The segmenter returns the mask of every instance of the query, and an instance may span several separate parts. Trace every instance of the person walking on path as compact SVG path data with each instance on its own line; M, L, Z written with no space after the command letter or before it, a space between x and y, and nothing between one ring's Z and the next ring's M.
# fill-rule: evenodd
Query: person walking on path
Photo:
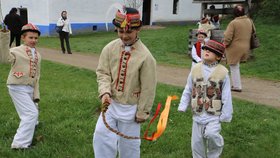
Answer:
M190 103L193 112L193 116L192 135L191 142L192 152L193 158L218 158L221 154L223 149L224 143L223 137L220 135L221 127L221 122L231 122L233 110L232 105L232 99L230 87L230 81L227 69L223 65L219 64L224 54L224 48L223 44L217 42L210 39L203 48L204 49L203 56L203 62L198 63L193 67L189 76L179 104L178 111L185 112Z
M62 26L62 31L59 32L59 35L61 47L62 53L65 54L65 49L64 42L65 40L67 52L68 54L72 54L70 46L69 38L69 34L72 34L72 30L70 22L68 18L67 17L67 11L62 11L61 13L61 17L59 18L57 22L57 26Z
M38 119L39 112L38 109L38 102L40 101L39 88L40 69L41 57L36 48L35 47L38 41L40 35L40 31L34 24L28 24L23 26L21 31L22 37L24 44L10 49L10 55L9 60L12 66L8 76L7 83L8 90L14 104L19 117L21 121L18 128L11 145L11 149L25 149L30 147L31 145L35 129Z
M247 61L248 55L249 57L250 47L250 40L253 26L252 25L251 19L246 16L244 7L240 5L237 5L234 9L234 13L235 19L230 22L227 27L224 33L224 42L223 42L226 47L225 54L226 52L226 61L230 68L230 71L232 83L232 91L240 92L242 91L242 87L240 73L240 62L243 61Z
M157 81L156 80L156 61L146 46L141 41L138 36L142 24L139 12L133 8L124 8L124 10L119 10L117 13L113 23L117 28L119 39L114 40L104 47L101 53L98 66L96 71L97 77L99 95L102 103L109 102L110 104L106 113L105 114L108 124L113 128L126 135L136 137L140 137L140 123L143 123L149 116L153 103L155 95ZM93 145L95 158L112 158L116 157L118 152L120 158L140 158L140 149L141 139L128 139L121 137L107 129L103 122L101 113L100 115L95 128L93 140Z
M21 33L21 29L23 25L23 23L20 16L17 13L17 8L12 8L9 13L5 16L4 21L5 25L7 25L9 30L10 30L10 42L9 46L11 47L14 40L15 38L16 40L16 46L18 46L20 45Z

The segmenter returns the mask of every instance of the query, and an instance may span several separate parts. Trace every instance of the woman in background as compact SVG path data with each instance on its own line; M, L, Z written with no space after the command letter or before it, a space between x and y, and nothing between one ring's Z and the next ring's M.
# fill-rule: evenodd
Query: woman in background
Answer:
M70 23L68 18L67 17L67 11L62 11L61 16L58 20L57 22L57 26L63 26L62 29L63 30L59 32L59 36L61 45L62 53L65 54L65 50L64 41L65 39L67 52L68 54L72 54L69 41L69 34L72 34L72 31Z

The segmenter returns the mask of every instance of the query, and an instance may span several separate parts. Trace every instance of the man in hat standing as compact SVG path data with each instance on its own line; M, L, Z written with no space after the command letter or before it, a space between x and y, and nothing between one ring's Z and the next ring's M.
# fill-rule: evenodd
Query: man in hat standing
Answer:
M223 148L224 142L223 138L220 134L221 128L221 122L230 122L232 118L232 101L230 85L230 81L227 69L223 65L219 64L220 60L221 60L225 50L224 45L220 43L213 40L209 40L203 47L203 61L195 65L192 69L187 81L187 84L184 89L178 109L178 111L185 112L190 103L193 113L192 137L191 141L193 158L217 158L221 155Z
M99 63L96 71L97 77L99 96L102 103L109 102L110 104L106 113L105 112L106 120L111 127L128 136L140 137L140 123L143 123L149 116L154 100L156 88L156 61L146 46L141 41L138 36L142 23L140 19L140 14L136 9L123 7L123 10L119 10L116 14L113 24L116 26L119 38L111 42L104 47L100 56ZM140 139L127 139L119 136L106 128L100 115L95 128L93 143L95 158L112 158L119 154L120 158L140 158Z

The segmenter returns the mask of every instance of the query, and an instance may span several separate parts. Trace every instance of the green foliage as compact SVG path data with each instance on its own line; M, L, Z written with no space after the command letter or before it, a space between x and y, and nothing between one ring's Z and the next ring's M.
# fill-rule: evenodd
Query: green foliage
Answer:
M280 0L264 0L261 2L261 6L260 15L262 15L262 17L268 17L279 18L280 14L279 9L280 11Z
M15 151L10 149L11 142L18 126L19 120L6 88L6 80L10 67L8 64L0 64L0 122L1 126L0 133L0 158L54 158L74 158L93 157L92 138L95 125L99 114L100 102L98 98L97 89L96 76L94 72L87 70L59 64L55 64L51 62L43 61L42 66L42 74L40 82L41 93L40 112L40 119L41 123L36 130L35 137L43 136L43 141L34 140L35 145L33 149L24 151ZM222 132L225 142L225 146L221 158L243 158L247 157L262 158L267 157L272 158L276 158L280 157L280 135L279 131L280 127L280 110L235 99L233 100L234 112L232 123L222 123ZM167 128L163 134L157 141L151 142L143 140L141 147L141 158L164 158L191 157L191 140L192 114L189 110L185 113L176 112L179 100L172 101ZM160 101L164 106L167 95L176 95L180 97L183 90L182 88L158 84L154 106ZM142 125L142 135L148 123L147 122ZM152 125L152 131L156 129L156 123ZM154 112L156 105L152 111Z

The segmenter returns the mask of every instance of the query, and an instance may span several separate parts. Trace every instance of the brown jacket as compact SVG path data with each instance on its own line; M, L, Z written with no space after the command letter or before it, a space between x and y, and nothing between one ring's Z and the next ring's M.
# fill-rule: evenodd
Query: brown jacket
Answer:
M35 58L33 59L30 47L29 47L25 45L20 45L22 46L15 47L10 49L10 53L9 60L11 63L11 69L7 80L7 84L10 85L29 85L33 87L34 87L34 91L33 100L37 102L40 100L39 88L40 68L41 58L40 54L36 51L35 54Z
M250 48L250 41L252 30L252 23L250 19L246 16L240 16L242 17L237 17L229 23L225 32L224 33L224 43L226 46L225 54L226 53L227 64L236 64L240 62L241 61L245 61L247 60Z

